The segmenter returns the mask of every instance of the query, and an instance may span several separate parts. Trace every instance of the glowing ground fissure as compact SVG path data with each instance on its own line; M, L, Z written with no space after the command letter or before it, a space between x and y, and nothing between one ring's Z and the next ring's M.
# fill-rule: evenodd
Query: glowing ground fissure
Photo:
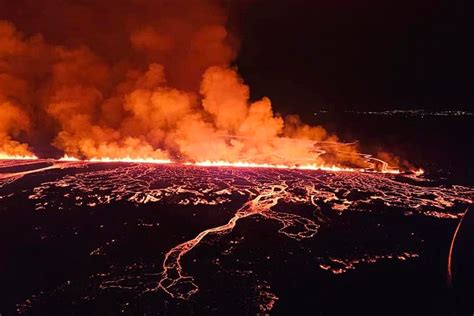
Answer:
M319 226L311 220L296 215L285 213L272 212L270 208L277 204L279 199L283 198L286 192L287 186L283 181L280 185L274 185L267 189L263 189L260 193L236 212L234 216L224 225L208 229L200 233L194 238L175 247L166 253L163 265L163 274L158 286L174 298L188 299L192 295L198 291L198 287L194 282L193 278L184 274L181 264L181 258L199 244L203 238L210 234L222 234L231 231L236 225L239 220L246 217L258 215L281 222L283 227L279 232L287 236L298 240L302 238L309 238L315 235ZM301 223L304 228L301 232L296 233L284 232L285 228L293 225L298 227L297 223ZM252 197L256 193L249 192Z

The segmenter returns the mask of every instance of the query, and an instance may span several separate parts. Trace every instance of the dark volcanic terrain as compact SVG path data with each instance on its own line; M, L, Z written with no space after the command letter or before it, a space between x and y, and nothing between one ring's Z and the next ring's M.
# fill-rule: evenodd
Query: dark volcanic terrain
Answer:
M455 299L449 300L451 293L446 284L446 266L451 239L459 220L472 202L474 192L472 188L406 175L394 175L353 172L333 172L274 169L200 167L171 164L92 163L41 160L37 161L3 161L0 165L0 241L2 257L0 268L1 314L80 315L84 314L111 315L119 313L168 315L243 314L269 313L276 314L310 311L317 315L344 314L349 311L370 314L415 314L428 311L438 314L453 311Z

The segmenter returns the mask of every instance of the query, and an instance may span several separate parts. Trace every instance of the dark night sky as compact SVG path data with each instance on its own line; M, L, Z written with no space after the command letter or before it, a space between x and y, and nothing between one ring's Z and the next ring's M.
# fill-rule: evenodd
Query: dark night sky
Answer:
M471 28L474 24L470 10L464 2L458 1L421 0L407 1L369 1L339 0L331 1L275 0L271 1L257 0L250 3L239 17L242 45L237 64L246 81L252 86L254 98L269 94L277 110L284 112L310 113L316 109L371 109L402 108L472 109L474 102L474 52Z

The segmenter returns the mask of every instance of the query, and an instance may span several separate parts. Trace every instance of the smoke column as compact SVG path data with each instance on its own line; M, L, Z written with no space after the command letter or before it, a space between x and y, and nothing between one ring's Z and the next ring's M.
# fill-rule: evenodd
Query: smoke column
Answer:
M339 146L336 137L330 135L321 127L313 127L303 124L297 116L282 117L274 112L269 98L253 101L249 100L249 88L230 65L238 51L238 40L227 30L228 17L225 6L218 0L170 0L62 1L58 0L18 1L0 0L1 11L0 16L0 155L28 155L35 152L27 140L40 137L44 143L51 144L69 156L80 158L134 158L179 159L195 161L244 161L271 163L362 164L354 146ZM313 141L325 143L324 149L318 148ZM55 135L49 138L40 135Z

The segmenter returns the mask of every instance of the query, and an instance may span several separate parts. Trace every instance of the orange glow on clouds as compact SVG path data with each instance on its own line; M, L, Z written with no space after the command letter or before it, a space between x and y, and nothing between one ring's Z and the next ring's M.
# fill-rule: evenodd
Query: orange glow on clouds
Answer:
M283 116L274 110L270 98L251 99L250 88L232 65L238 53L235 35L228 30L228 8L213 0L168 1L164 0L131 1L130 10L123 10L122 6L106 8L109 22L103 25L109 29L98 33L88 22L91 14L99 22L103 16L104 7L101 1L83 3L88 16L82 16L75 6L64 1L62 10L48 1L38 1L38 11L62 13L43 16L56 16L58 20L45 19L45 25L59 23L54 36L49 36L48 28L35 27L33 32L21 29L26 26L0 19L0 159L36 159L33 144L41 148L52 145L64 154L63 161L75 161L78 157L95 162L137 162L146 163L197 162L196 165L209 166L316 169L333 171L376 170L387 173L399 173L387 165L410 170L410 165L388 153L378 153L378 160L360 153L356 144L346 144L320 126L306 124L296 115ZM122 45L109 37L117 31L128 45ZM82 28L61 27L72 22ZM113 58L104 52L115 52Z

